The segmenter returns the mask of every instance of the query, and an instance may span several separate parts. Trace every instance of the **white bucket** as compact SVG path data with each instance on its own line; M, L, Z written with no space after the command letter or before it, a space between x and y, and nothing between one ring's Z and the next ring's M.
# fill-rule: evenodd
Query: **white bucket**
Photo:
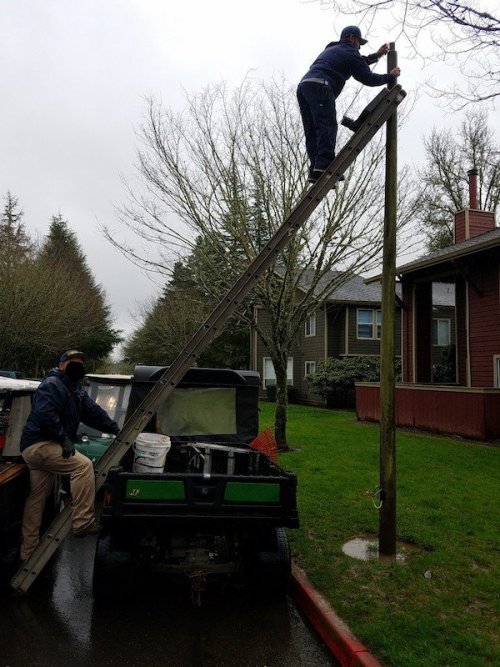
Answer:
M133 448L135 456L134 457L133 472L144 473L162 473L167 455L171 445L170 437L162 434L148 433L142 433L137 438L134 444Z

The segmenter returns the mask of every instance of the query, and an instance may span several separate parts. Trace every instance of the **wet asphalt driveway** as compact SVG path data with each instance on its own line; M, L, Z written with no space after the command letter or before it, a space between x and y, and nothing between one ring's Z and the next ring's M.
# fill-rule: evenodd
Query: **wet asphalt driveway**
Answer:
M125 605L107 608L94 608L91 586L95 537L79 541L69 537L26 596L17 599L4 590L0 595L0 667L154 667L158 666L179 667L262 667L329 666L334 664L327 652L304 622L290 600L274 601L257 600L248 592L231 588L205 594L201 608L192 606L188 589L178 588L152 577L142 583L133 601Z

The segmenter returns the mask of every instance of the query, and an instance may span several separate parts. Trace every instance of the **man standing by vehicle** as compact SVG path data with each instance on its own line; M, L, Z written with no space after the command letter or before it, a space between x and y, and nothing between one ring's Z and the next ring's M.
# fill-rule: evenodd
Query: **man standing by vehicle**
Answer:
M361 46L368 42L362 36L358 26L348 26L342 30L340 41L329 43L325 49L316 59L298 85L297 96L306 138L306 148L310 163L308 182L314 183L334 159L337 133L337 126L335 101L342 91L347 80L352 76L361 83L368 86L393 85L400 74L400 70L397 66L388 74L374 74L368 66L378 61L389 49L388 44L382 45L376 53L368 56L361 56L359 52Z
M20 558L25 562L37 546L45 501L51 490L56 475L70 475L73 510L72 514L73 534L78 537L97 534L100 530L95 518L95 477L90 459L75 451L74 443L80 421L93 428L116 435L119 430L118 424L109 417L106 412L94 402L80 384L85 374L85 354L76 350L68 350L60 358L58 367L51 370L42 381L34 395L31 411L23 431L20 444L22 455L30 471L30 492L24 509Z

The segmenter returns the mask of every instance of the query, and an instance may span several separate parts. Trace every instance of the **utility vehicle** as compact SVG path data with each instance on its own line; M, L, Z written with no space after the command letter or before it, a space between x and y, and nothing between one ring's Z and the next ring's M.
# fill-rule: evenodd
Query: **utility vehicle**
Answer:
M191 368L145 428L145 432L168 435L172 441L163 468L145 472L134 472L134 452L130 450L119 466L111 469L106 480L101 521L103 530L97 541L93 580L93 596L99 603L122 599L132 594L135 575L144 569L165 573L169 578L190 582L193 601L199 605L201 593L209 583L223 580L243 584L248 583L266 593L285 593L290 572L290 550L285 528L298 527L295 475L284 470L251 444L258 437L258 403L259 375L251 371ZM137 366L134 373L128 409L129 414L137 408L165 371L163 367Z

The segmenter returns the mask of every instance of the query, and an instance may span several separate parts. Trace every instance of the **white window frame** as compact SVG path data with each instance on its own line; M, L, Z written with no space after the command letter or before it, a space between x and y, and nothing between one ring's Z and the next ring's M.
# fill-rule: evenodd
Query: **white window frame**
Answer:
M262 384L263 388L276 384L276 377L274 369L274 366L270 357L263 357L263 362L262 369L263 367L262 378ZM287 385L293 385L293 357L289 357L287 360ZM271 366L273 372L266 376L266 372L269 368L269 363Z
M307 318L304 325L305 337L312 337L316 336L316 311Z
M433 347L448 347L451 343L451 318L433 318L432 323L432 343ZM447 342L445 343L439 342L440 334L439 330L440 326L440 323L447 323ZM434 337L434 325L435 321L437 324L437 342L435 342Z
M314 360L312 361L305 361L304 364L304 378L316 372L316 361ZM308 367L312 367L312 370L308 370Z
M380 309L368 308L356 308L356 336L357 340L380 340L381 336L382 314ZM371 326L371 336L359 336L359 329L360 325L365 326ZM359 322L359 316L360 312L367 312L371 313L371 322Z
M496 388L500 388L500 355L495 355L493 356L494 368L494 385Z

